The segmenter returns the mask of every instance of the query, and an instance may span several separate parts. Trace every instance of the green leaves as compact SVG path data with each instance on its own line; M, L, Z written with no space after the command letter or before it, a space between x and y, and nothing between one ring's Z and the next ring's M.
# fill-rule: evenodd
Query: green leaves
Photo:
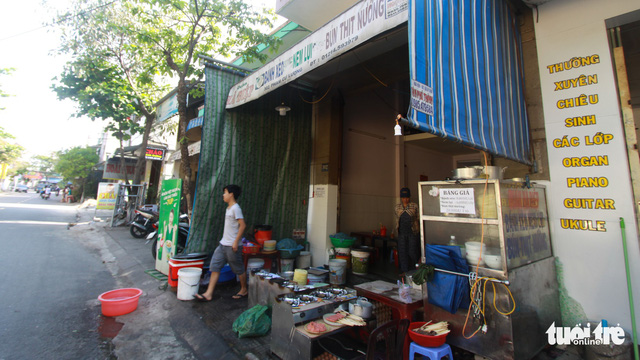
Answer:
M24 149L23 147L8 140L14 139L14 136L4 131L4 129L0 127L0 164L5 163L11 163L20 158Z
M86 178L90 173L92 168L98 162L99 158L94 149L87 147L84 148L80 147L76 147L59 153L59 158L54 169L63 176L65 180L72 180L76 178Z

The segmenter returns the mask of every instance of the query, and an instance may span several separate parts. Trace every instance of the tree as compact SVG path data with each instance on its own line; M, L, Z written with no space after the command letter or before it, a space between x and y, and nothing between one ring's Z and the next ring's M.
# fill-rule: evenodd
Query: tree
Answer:
M5 130L0 126L0 164L9 164L20 158L24 149L23 147L17 144L14 144L11 140L15 139L14 136L4 131ZM11 74L15 70L12 68L5 68L0 70L0 75L7 75ZM0 88L0 98L11 96L6 93ZM0 110L4 110L4 108L0 108Z
M198 54L213 56L244 56L248 58L257 58L262 61L266 61L266 55L258 52L256 45L263 43L276 48L280 41L261 32L258 28L262 26L271 27L269 13L259 13L240 0L133 0L126 4L132 14L138 19L137 26L134 30L139 45L147 47L152 58L163 60L158 65L161 73L177 78L177 96L179 123L178 132L182 162L180 162L188 210L191 214L193 186L186 134L187 118L187 96L203 77L204 68L197 63Z
M105 3L101 1L79 0L75 3L88 9L81 12L77 16L65 15L58 20L64 24L64 45L60 50L74 55L76 63L68 67L62 78L63 87L72 90L72 98L79 102L84 101L92 111L85 109L86 113L114 120L113 129L119 130L126 127L117 124L128 118L119 110L128 105L133 106L146 119L145 134L151 129L153 111L148 111L150 97L142 97L157 83L158 75L173 77L177 84L177 95L179 122L178 136L182 158L181 165L189 210L191 212L193 186L188 151L188 140L185 135L187 123L186 102L188 94L204 76L204 67L197 63L198 54L221 56L239 55L264 61L267 56L259 53L255 45L263 43L274 47L280 42L257 29L261 26L272 26L267 13L258 13L240 0L134 0ZM75 96L76 90L81 90L83 96ZM130 111L129 116L137 114Z
M108 119L109 123L106 128L120 141L121 154L123 152L123 141L137 134L143 134L142 147L146 147L151 129L155 119L154 104L169 88L157 83L156 61L148 55L144 47L140 47L133 43L131 31L134 20L118 2L103 3L87 0L80 0L75 2L76 8L91 7L75 16L65 14L58 19L63 32L61 52L73 55L73 60L67 64L57 84L52 87L61 99L68 98L78 102L77 116L87 115L92 119ZM143 152L138 159L133 184L139 184L144 173L145 158ZM139 118L144 118L144 126L139 125ZM124 157L120 161L124 168Z
M55 166L56 161L54 156L36 155L31 158L31 169L38 172L42 173L47 176L53 173Z
M9 75L16 69L12 68L1 68L0 71L0 76L3 75ZM0 88L0 98L12 96L6 93ZM4 108L0 107L0 110L4 110Z
M99 158L94 149L87 147L76 147L65 151L58 152L58 160L55 167L56 172L60 173L66 181L76 180L78 184L81 184L81 188L77 190L76 194L84 194L84 181L90 174L93 168L99 160Z
M23 147L17 144L12 143L10 140L15 138L14 136L4 131L5 130L0 126L0 163L10 164L21 157L23 151Z

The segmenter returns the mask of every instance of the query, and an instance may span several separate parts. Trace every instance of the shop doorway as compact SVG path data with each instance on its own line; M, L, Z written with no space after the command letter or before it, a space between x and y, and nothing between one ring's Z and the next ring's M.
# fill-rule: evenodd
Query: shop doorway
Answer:
M640 11L636 11L606 21L609 40L617 83L623 124L625 131L629 164L634 195L635 204L640 207L640 156L638 150L638 140L640 136ZM640 225L639 208L636 206L636 222Z

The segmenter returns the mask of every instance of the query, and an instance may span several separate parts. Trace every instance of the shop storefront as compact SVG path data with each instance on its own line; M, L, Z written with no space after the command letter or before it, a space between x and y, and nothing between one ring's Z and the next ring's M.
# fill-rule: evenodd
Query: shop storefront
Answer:
M218 118L229 117L216 130L219 136L233 131L233 137L217 137L214 160L219 165L230 158L231 165L246 168L231 149L258 134L278 148L275 153L250 159L250 165L260 169L269 161L288 159L293 152L308 155L306 167L303 158L287 175L297 176L294 197L274 205L267 193L279 198L289 195L287 186L282 187L285 168L272 168L266 188L253 189L262 177L219 177L237 172L208 173L207 178L221 183L241 183L251 190L249 197L266 203L256 223L274 224L274 239L285 238L300 224L282 222L281 207L305 202L294 210L297 220L304 213L313 266L328 264L332 244L328 236L337 232L365 234L380 230L382 224L391 234L396 223L394 211L401 187L409 187L417 204L419 183L453 178L455 169L478 165L498 166L504 179L527 178L546 187L546 207L543 218L550 240L544 260L556 271L561 315L545 319L568 327L584 321L606 319L631 332L631 320L627 288L632 288L635 299L640 298L640 278L633 275L627 287L620 219L625 219L629 273L640 274L636 208L640 170L635 138L634 99L639 83L633 80L638 67L635 45L639 6L627 0L609 4L593 1L553 0L532 8L516 1L491 8L494 18L478 12L468 27L476 26L489 34L502 34L499 41L489 35L480 41L460 35L459 28L446 22L447 14L454 18L455 10L426 8L416 12L413 2L361 1L253 73L240 75L230 81L225 113L216 97ZM389 251L380 253L372 270L388 280L398 276ZM402 114L403 136L394 136L396 115ZM431 244L443 240L425 233L422 242ZM377 237L391 249L394 244L390 236ZM281 104L290 110L282 117L274 110ZM445 44L459 52L447 54L439 45ZM502 230L504 219L495 219L493 225ZM298 186L308 180L309 188L301 192ZM206 110L214 106L208 92ZM214 207L217 202L211 201L201 207ZM450 29L437 35L435 29ZM211 230L203 225L203 234Z

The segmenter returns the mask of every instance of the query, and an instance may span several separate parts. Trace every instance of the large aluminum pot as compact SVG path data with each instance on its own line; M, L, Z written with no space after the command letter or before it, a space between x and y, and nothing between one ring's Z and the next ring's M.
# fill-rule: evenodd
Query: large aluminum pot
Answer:
M456 179L471 179L478 178L480 174L481 167L468 167L464 168L458 168L454 170L453 171L453 178Z
M484 178L493 179L497 179L502 180L504 176L504 172L507 167L499 168L501 167L495 166L482 166L481 169L480 177Z
M359 316L365 319L372 317L373 306L367 299L363 297L359 297L358 299L352 300L349 303L349 313Z

